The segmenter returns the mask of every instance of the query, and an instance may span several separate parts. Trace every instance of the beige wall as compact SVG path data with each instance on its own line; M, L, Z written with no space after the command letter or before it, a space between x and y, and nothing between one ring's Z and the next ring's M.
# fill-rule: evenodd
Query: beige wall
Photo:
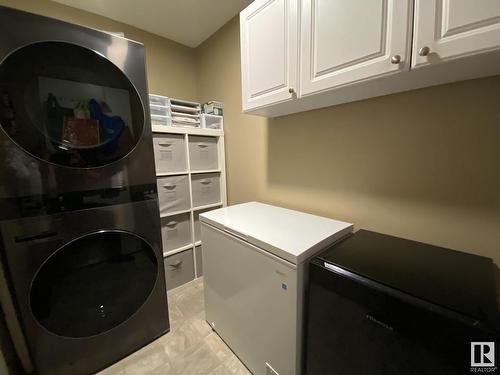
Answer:
M195 55L195 50L172 41L113 20L47 0L0 0L0 5L7 6L94 28L109 31L119 31L124 32L126 37L143 43L146 47L146 58L149 92L180 98L197 98L195 73Z
M475 80L412 91L268 120L241 113L240 59L239 54L239 25L236 17L197 49L199 93L200 101L216 98L224 100L228 173L229 201L235 203L255 199L355 223L357 228L365 228L493 257L500 263L500 77Z
M149 91L175 97L204 100L219 99L225 102L225 112L228 194L230 203L259 200L353 222L357 226L493 257L500 262L500 77L475 80L387 96L269 120L241 113L240 59L239 54L239 27L237 16L195 50L112 20L45 0L0 0L1 4L109 31L124 31L127 37L144 42L147 52Z

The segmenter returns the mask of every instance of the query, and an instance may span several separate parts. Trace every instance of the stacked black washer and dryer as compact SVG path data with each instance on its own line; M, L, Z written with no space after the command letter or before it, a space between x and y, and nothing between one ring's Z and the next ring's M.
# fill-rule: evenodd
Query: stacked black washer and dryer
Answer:
M88 374L101 369L136 350L169 330L153 152L145 70L145 52L142 44L118 36L40 16L0 7L0 247L2 263L33 364L38 374Z

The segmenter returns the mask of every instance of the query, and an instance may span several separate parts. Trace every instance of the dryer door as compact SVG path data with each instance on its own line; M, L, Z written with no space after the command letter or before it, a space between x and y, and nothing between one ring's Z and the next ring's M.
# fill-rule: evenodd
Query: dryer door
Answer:
M132 233L121 231L100 231L82 237L63 246L43 263L34 277L29 295L31 311L37 322L51 333L65 337L79 338L93 336L110 330L124 322L137 312L149 297L157 281L159 269L154 251L146 241Z
M79 168L93 168L103 166L123 158L133 150L142 136L144 125L144 113L143 104L137 91L125 74L115 65L100 54L84 47L66 42L46 41L27 45L12 52L0 62L0 125L14 143L27 153L35 157L57 165ZM125 62L127 55L127 47L120 50Z

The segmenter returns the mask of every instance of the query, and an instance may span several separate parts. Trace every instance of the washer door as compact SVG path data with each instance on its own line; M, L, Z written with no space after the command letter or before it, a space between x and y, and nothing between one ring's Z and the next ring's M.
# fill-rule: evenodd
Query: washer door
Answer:
M31 155L58 165L79 168L93 168L103 166L123 158L133 150L141 138L144 126L144 111L142 101L134 86L120 69L102 55L84 47L64 42L47 41L28 45L14 51L0 63L0 126L18 146ZM124 47L123 52L125 58L128 50Z
M92 336L108 331L127 320L142 306L149 296L157 280L158 266L154 251L147 242L132 233L119 231L102 231L84 236L65 245L52 255L39 269L33 280L30 292L30 307L37 322L50 332L61 336L77 338Z

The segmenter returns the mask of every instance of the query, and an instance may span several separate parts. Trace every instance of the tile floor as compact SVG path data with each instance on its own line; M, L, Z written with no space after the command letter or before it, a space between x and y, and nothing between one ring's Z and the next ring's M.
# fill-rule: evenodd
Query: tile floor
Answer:
M170 332L110 367L102 371L98 375L233 375L252 375L205 321L203 294L203 283L201 278L168 292L168 297L170 317Z

